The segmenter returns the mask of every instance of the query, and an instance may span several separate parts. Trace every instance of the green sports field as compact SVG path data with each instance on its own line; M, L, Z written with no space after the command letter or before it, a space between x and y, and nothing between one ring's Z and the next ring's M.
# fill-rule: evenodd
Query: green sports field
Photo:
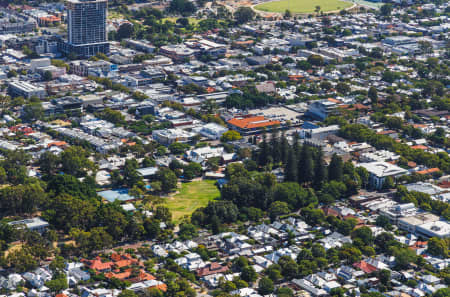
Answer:
M215 180L202 180L200 181L195 181L187 183L183 183L177 194L172 197L167 198L164 204L166 206L170 209L175 223L179 223L181 218L186 215L191 215L197 208L204 207L211 201L220 196L220 193L218 189L215 185Z
M277 1L269 2L257 5L254 8L257 10L268 12L276 12L283 13L287 10L289 10L293 13L312 13L316 11L316 6L320 6L320 10L324 12L331 11L339 10L351 7L353 3L349 2L336 0L281 0Z

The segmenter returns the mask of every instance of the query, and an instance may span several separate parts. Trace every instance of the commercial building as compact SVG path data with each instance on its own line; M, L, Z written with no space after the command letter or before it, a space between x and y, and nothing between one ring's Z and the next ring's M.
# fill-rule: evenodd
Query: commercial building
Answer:
M24 81L13 81L9 83L8 88L8 92L11 96L16 97L22 96L22 97L30 99L33 95L41 99L45 97L46 96L46 92L44 88L36 86Z
M335 135L337 134L339 130L339 126L337 125L331 125L329 126L316 128L314 129L304 129L300 130L300 137L303 138L322 140L326 139L329 135Z
M417 213L416 215L410 216L405 217L398 219L397 226L401 229L409 232L410 233L416 234L418 226L435 222L439 220L439 217L430 213Z
M49 102L43 102L43 107L46 115L65 114L71 116L79 116L82 112L83 101L81 99L73 97L65 97L61 98L53 99Z
M166 46L161 46L160 49L160 53L174 60L174 61L181 62L184 60L194 57L195 51L183 45L168 45Z
M244 117L239 117L231 119L227 122L230 128L237 131L242 135L246 135L259 133L263 131L264 128L269 130L274 128L280 126L281 122L277 120L271 120L267 119L263 116L246 116Z
M117 65L116 65L104 60L94 61L77 60L75 61L70 62L69 67L70 65L70 71L74 74L81 76L88 76L90 72L95 71L106 72L113 71L117 69Z
M184 143L191 142L193 139L197 134L195 133L186 131L178 128L173 128L175 129L171 129L157 130L153 131L152 136L154 140L164 145L170 145L171 143L178 142Z
M406 174L408 171L395 165L385 162L371 162L367 163L361 163L357 165L363 167L369 172L369 182L372 187L376 189L381 189L386 178L388 177L395 178L402 175Z
M416 228L416 234L420 236L429 237L433 237L446 238L450 237L450 225L448 222L444 221L436 221L427 223L421 225Z
M228 131L228 129L227 128L222 126L215 123L208 123L194 130L198 131L201 135L208 138L212 140L216 140L220 138L223 134L224 133Z
M74 53L79 56L86 57L90 57L95 55L100 52L105 53L109 53L109 44L107 40L106 20L107 14L107 0L68 0L66 5L67 9L68 37L67 41L61 43L61 49L65 54Z
M152 53L155 51L155 47L149 43L145 41L131 40L133 39L125 39L126 43L131 46L138 50L148 53Z
M311 117L315 119L322 120L326 119L329 115L334 113L337 107L337 103L333 102L329 100L317 100L319 101L315 101L308 106L308 110L306 114L306 115Z

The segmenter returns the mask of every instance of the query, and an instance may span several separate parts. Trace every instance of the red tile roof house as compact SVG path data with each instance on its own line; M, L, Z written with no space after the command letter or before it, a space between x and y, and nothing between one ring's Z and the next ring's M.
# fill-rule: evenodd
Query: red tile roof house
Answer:
M120 254L112 254L111 257L112 261L102 262L101 258L97 256L94 260L82 259L81 262L83 263L90 269L94 270L98 273L111 271L113 269L121 268L134 265L143 266L138 260L133 258L128 254L118 255Z
M130 268L121 273L118 269L113 272L111 272L105 273L105 277L109 279L114 278L121 280L125 280L134 283L151 280L155 280L156 278L152 275L146 272L142 269L141 268L137 274L133 274L133 270L134 269Z
M367 274L369 274L378 270L378 268L368 263L363 260L360 260L362 261L353 264L353 266L360 269Z
M227 266L223 266L217 263L210 263L210 264L202 268L196 270L197 275L200 277L202 277L215 274L227 272L229 269L229 267Z
M101 272L105 272L110 271L114 264L114 263L110 261L108 262L102 262L101 258L99 257L97 257L93 260L82 259L81 262L85 264L88 268L94 270L98 273Z

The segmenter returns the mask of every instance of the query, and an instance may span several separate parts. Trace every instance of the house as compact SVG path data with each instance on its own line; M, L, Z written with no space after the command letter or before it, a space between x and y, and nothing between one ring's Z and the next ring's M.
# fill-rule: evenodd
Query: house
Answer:
M422 276L421 279L424 283L432 285L436 285L440 283L440 278L434 276L429 274Z
M200 277L202 277L220 273L224 273L228 271L229 269L229 267L227 266L223 266L219 264L214 262L207 265L206 266L196 270L196 274Z
M128 287L127 289L136 292L140 292L153 288L155 288L165 292L167 289L167 285L160 281L156 280L148 280L146 281L135 283Z
M353 264L353 266L360 269L366 273L367 274L373 273L374 272L378 270L377 267L374 266L370 264L363 260L360 260L362 261Z
M176 263L180 266L191 271L197 270L206 266L207 265L201 258L201 256L196 253L189 253L182 257L175 259L175 263Z
M187 151L186 154L187 159L196 163L202 163L207 160L211 158L217 157L221 157L222 156L224 152L224 148L222 147L217 147L215 148L207 146L208 147L203 147Z
M98 272L105 272L110 271L114 264L112 261L104 262L103 263L100 257L96 257L96 258L92 260L82 259L81 262L84 263L87 268L90 269L94 270Z
M42 233L46 230L49 225L49 223L38 217L35 217L35 218L16 221L10 222L7 224L11 225L21 227L23 226L32 231L36 231L37 232Z
M292 282L294 284L311 294L313 296L324 296L328 294L325 290L316 288L312 283L305 279L293 279Z
M90 278L90 274L87 272L81 269L81 267L77 267L68 271L67 276L68 274L68 278L69 286L72 286L77 284L81 281L88 281Z

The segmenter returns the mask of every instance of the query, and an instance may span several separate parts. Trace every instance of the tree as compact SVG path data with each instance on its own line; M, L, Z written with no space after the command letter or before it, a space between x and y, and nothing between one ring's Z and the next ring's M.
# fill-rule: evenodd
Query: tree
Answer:
M56 272L61 272L64 270L65 266L65 261L63 257L59 256L58 256L50 263L49 267L51 271L55 273Z
M238 132L234 130L230 130L224 133L223 134L220 139L223 142L228 142L233 141L240 140L242 137L239 132Z
M57 278L46 282L45 285L49 288L51 292L57 293L62 291L68 288L68 284L64 274L64 277Z
M397 78L397 77L396 73L395 73L391 71L387 70L388 71L384 71L382 75L382 79L387 82L389 83L393 83Z
M365 227L358 228L353 231L351 235L352 239L356 239L357 238L361 240L365 245L370 245L372 244L374 239L373 236L371 229L369 227L363 226Z
M432 297L446 297L450 296L450 288L442 288L438 290L433 293Z
M41 103L39 102L33 102L35 103L30 103L24 106L23 109L22 114L22 118L26 121L32 121L41 119L44 115L44 111Z
M376 225L384 228L389 230L390 229L392 228L392 224L391 226L389 218L383 215L379 215L376 220Z
M432 44L428 41L419 41L418 43L421 53L425 54L429 54L433 52L433 48Z
M329 180L332 180L341 181L343 176L343 165L342 158L337 155L338 154L333 154L330 164L328 168L328 174Z
M168 147L171 153L176 155L181 154L183 154L186 150L190 148L190 147L188 144L179 142L173 142L173 143L168 146L170 147Z
M258 275L252 266L247 266L243 268L240 275L241 279L247 282L252 283L256 281L258 277Z
M187 0L172 0L170 3L168 10L171 12L179 13L183 15L183 16L187 16L195 12L196 9L194 3Z
M129 290L124 290L120 293L119 293L118 297L136 297L139 295L136 295L133 291Z
M134 26L132 23L126 22L121 25L117 31L117 38L118 40L127 39L132 37L134 33Z
M380 11L381 15L384 16L390 16L393 9L393 8L392 4L385 4L381 6Z
M316 66L320 66L324 65L324 60L322 56L313 54L314 55L310 55L307 59L307 62L311 65Z
M89 153L81 147L77 146L71 146L63 151L60 157L61 161L62 169L66 174L69 174L74 176L79 177L85 176L88 170L93 170L95 166L93 162L88 159Z
M391 271L386 269L381 269L378 274L378 278L379 278L381 283L386 286L389 284L391 277Z
M234 13L234 17L237 23L239 24L243 24L248 22L252 20L255 16L256 15L252 8L243 6L240 6Z
M406 269L411 263L415 262L416 256L415 252L414 251L407 248L396 248L394 249L395 263L397 268L400 269Z
M156 179L160 181L161 183L161 187L162 191L167 192L169 192L177 187L177 183L178 181L177 177L173 171L168 168L160 168L156 174Z
M326 181L327 177L327 170L324 163L323 157L323 153L321 148L319 148L317 153L315 157L314 166L314 179L313 183L315 189L320 189L323 183Z
M279 287L276 292L277 296L280 297L293 297L294 295L294 293L292 289L288 287Z
M314 177L313 159L311 150L310 146L306 145L303 145L300 154L298 165L298 179L299 183L304 184L306 184L312 182Z
M131 188L135 185L142 180L143 177L138 173L136 169L138 168L138 163L136 159L127 159L124 166L123 173L123 180L125 184L126 185Z
M436 237L432 237L428 242L428 247L427 252L432 255L444 258L447 258L449 253L450 239L441 239Z
M274 290L274 286L273 282L270 278L264 277L260 279L258 285L258 293L262 295L266 295L271 294Z
M351 91L349 90L351 90L349 85L345 83L341 82L336 85L336 90L340 93L345 95Z
M269 213L269 215L272 221L274 221L279 215L288 214L290 211L288 204L286 202L278 201L274 201L270 206L268 211Z
M190 180L197 176L200 176L202 172L202 168L200 164L193 162L191 162L185 167L183 171L183 175L185 179Z
M40 157L38 163L40 167L41 173L44 175L48 175L50 176L56 173L56 171L60 163L60 160L58 156L53 153L49 151L45 151Z
M293 149L289 149L288 154L285 170L285 180L288 181L293 182L297 182L298 178L297 169L297 164L296 155Z
M186 240L191 239L197 236L198 234L196 227L192 224L188 223L181 223L179 227L179 234L178 232L179 237L183 240Z
M154 218L163 222L170 222L172 218L172 215L170 211L167 207L163 206L158 206L155 211Z
M283 277L281 273L281 269L280 265L276 264L272 264L266 269L265 274L266 275L273 281L276 282L282 279Z
M54 78L52 76L52 72L51 72L47 70L47 72L46 70L43 74L43 79L46 81L50 81Z
M284 18L287 19L291 18L292 16L292 12L290 10L286 9L284 14Z
M6 258L6 263L17 272L21 273L33 270L33 269L37 268L38 264L29 251L28 251L23 248L20 249L11 251Z

